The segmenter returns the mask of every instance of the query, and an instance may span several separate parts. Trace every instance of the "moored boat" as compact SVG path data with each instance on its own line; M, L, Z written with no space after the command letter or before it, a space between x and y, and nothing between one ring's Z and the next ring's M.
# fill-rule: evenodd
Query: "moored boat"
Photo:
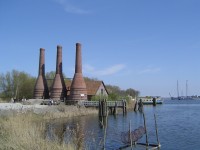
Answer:
M162 98L159 96L147 96L145 97L138 97L138 103L141 99L142 101L142 103L145 104L154 104L154 100L155 100L155 104L162 104L163 102Z

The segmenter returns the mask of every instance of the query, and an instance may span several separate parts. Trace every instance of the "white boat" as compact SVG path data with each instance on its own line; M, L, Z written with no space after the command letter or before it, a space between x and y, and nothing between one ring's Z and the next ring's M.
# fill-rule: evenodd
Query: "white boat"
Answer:
M141 99L142 101L142 103L145 104L153 104L154 103L153 99L155 99L155 103L158 104L162 104L163 102L163 101L160 96L148 96L144 97L138 97L137 101L140 102Z

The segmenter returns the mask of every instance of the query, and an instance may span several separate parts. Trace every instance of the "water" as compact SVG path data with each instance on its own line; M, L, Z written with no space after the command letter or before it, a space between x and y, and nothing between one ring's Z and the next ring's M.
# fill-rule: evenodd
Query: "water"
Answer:
M200 148L200 101L196 100L165 100L164 103L155 107L151 106L144 106L144 110L145 114L147 127L149 143L157 143L155 128L154 113L156 114L157 118L158 132L159 138L161 145L161 150L199 150ZM128 131L129 127L129 123L131 120L131 129L133 130L137 128L142 125L143 127L143 118L142 114L138 112L131 111L125 116L122 114L118 114L116 117L111 115L108 116L107 123L106 138L104 136L105 130L100 126L99 119L96 115L94 116L87 116L64 120L57 122L52 123L59 129L67 128L68 129L76 127L76 124L79 124L78 129L77 137L75 140L84 140L87 149L100 149L104 142L104 137L105 139L105 149L117 149L125 144L121 140L121 132ZM66 141L70 134L65 129L65 136L63 140ZM145 135L138 142L145 142ZM81 137L84 136L84 138Z

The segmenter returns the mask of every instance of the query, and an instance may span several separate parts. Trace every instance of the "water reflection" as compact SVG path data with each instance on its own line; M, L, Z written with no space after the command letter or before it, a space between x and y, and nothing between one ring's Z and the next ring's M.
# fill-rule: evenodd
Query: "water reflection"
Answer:
M100 120L98 121L98 117L94 115L93 119L89 119L89 117L78 118L74 118L66 120L65 119L53 120L47 123L46 126L46 136L48 140L56 140L60 142L60 144L73 144L74 148L75 149L79 150L84 149L98 149L99 147L103 147L104 144L105 146L104 137L104 131L103 133L101 129L106 129L107 122L106 118L101 118L101 122ZM97 125L95 129L94 127L94 123L96 124L98 123L98 127Z
M120 114L116 116L108 115L110 116L104 117L99 117L95 115L93 116L87 116L79 118L72 118L67 120L63 119L62 119L51 121L47 124L47 135L49 139L54 140L58 140L62 145L63 141L66 144L73 143L75 149L116 149L123 145L125 145L124 144L121 139L121 133L125 131L126 132L128 132L129 128L129 124L128 123L131 119L132 121L132 127L131 127L133 130L137 128L142 125L143 125L143 117L142 113L138 112L137 113L133 112L132 113L131 117L129 112L127 115ZM144 137L141 137L141 138L140 142L145 141Z
M70 143L70 142L74 143L75 147L74 149L86 149L93 150L105 148L106 149L117 149L125 144L121 140L121 132L127 132L129 128L129 123L131 119L131 129L133 130L144 124L143 119L143 115L139 112L129 111L127 115L119 114L115 116L111 115L106 118L100 118L96 115L87 116L68 119L62 119L50 121L47 125L47 137L52 140L59 139L59 142ZM156 107L150 106L144 106L144 111L146 116L146 120L148 135L148 139L149 143L157 143L156 133L155 128L154 113L157 114L158 133L161 145L162 145L161 149L199 149L200 145L199 143L200 131L199 125L200 123L200 110L200 101L192 101L188 102L180 101L173 101L167 102L161 105L157 105ZM145 135L137 142L146 143ZM192 145L187 143L193 143Z

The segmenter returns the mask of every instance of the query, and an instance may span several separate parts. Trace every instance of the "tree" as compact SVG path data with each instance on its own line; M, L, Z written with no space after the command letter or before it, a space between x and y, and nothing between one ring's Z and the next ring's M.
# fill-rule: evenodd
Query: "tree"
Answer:
M48 87L51 92L51 87L53 83L54 78L56 73L55 71L49 71L51 72L47 72L45 75L47 82Z
M48 87L51 92L51 89L54 79L56 72L54 71L49 71L51 72L47 72L45 76L46 78ZM64 80L68 80L70 79L67 79L66 75L63 73L63 76Z
M126 99L130 99L130 96L134 98L138 96L139 95L139 91L135 90L131 88L125 90L121 90L120 87L111 85L106 85L106 87L108 91L109 95L109 99L112 100Z
M87 81L100 81L96 78L94 78L84 77L84 80Z
M125 91L126 95L132 96L133 98L138 96L139 95L139 91L135 90L131 88L130 88Z
M116 93L110 93L108 96L108 100L110 100L113 101L111 100L115 101L120 99L120 96Z
M6 74L1 74L0 77L0 90L1 88L0 94L1 98L9 100L9 99L14 98L18 99L27 98L32 98L33 96L33 92L36 79L37 78L35 78L24 72L20 72L16 70L12 70L11 72L7 72Z

